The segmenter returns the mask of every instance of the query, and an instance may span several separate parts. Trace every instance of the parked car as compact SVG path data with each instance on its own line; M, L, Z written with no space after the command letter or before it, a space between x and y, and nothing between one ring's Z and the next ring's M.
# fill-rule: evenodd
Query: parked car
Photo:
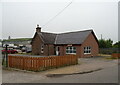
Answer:
M32 52L32 48L31 45L26 45L26 53L31 53Z
M21 51L22 49L22 52L26 52L26 47L22 47Z
M18 49L14 49L19 53L22 53L22 50Z
M17 50L12 49L8 49L7 52L9 54L19 53L17 51ZM3 51L2 49L2 53L6 53L6 52L5 48Z

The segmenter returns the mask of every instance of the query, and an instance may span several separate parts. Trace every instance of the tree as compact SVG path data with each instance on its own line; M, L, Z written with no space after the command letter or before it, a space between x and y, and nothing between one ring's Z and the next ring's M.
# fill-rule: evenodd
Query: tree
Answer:
M99 48L106 48L106 44L104 39L100 39L99 42Z
M120 41L119 41L114 44L113 45L114 48L120 48Z
M111 48L113 43L114 42L110 39L106 40L104 39L100 39L99 42L99 47L102 48Z
M111 48L113 44L113 41L111 39L107 39L109 40L106 40L106 46L107 48Z

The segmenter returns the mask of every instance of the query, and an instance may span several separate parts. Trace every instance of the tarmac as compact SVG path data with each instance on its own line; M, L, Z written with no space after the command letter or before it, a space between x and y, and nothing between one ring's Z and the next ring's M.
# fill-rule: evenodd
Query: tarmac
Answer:
M80 74L92 72L101 70L107 67L113 66L117 64L118 64L118 60L114 59L116 60L108 60L104 58L80 58L78 61L78 65L74 65L60 68L54 69L49 70L42 73L48 76L49 75L57 75L55 74L61 75L59 74L64 75L62 74L66 75L79 74Z

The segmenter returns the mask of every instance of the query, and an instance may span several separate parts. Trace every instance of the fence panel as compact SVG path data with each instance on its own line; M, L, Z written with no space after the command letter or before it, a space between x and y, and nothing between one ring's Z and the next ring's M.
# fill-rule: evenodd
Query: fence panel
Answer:
M114 53L113 52L112 57L119 58L120 58L120 53Z
M109 54L116 53L120 53L120 49L118 48L100 48L99 51L100 54Z
M23 70L31 70L35 71L44 70L52 68L54 68L67 65L77 64L78 61L76 60L78 59L76 55L70 55L60 56L56 56L42 57L33 57L19 56L9 55L8 57L8 61L9 67L14 68L22 69Z

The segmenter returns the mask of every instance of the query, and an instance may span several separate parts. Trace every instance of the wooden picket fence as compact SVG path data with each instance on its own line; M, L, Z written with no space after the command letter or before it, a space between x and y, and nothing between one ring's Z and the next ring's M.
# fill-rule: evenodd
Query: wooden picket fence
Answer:
M59 56L55 56L41 57L32 57L18 56L9 55L8 58L8 66L11 68L15 68L25 70L38 71L45 70L53 68L57 68L62 66L73 65L78 63L78 57L75 55L71 55Z
M120 53L112 53L112 57L119 58L120 58Z

